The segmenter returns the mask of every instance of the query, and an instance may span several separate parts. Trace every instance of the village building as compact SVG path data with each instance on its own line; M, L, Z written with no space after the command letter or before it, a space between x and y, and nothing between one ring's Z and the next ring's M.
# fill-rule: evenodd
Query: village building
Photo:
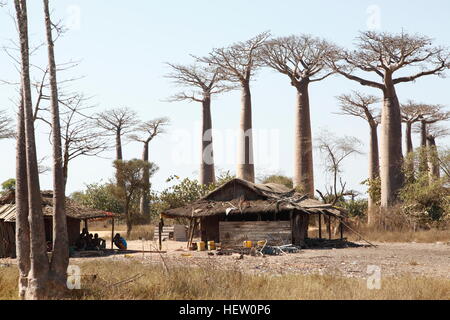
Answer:
M321 238L322 220L326 225L331 239L331 222L333 218L339 222L341 238L343 238L343 223L346 215L343 210L328 204L324 204L317 200L306 197L282 185L272 183L266 184L256 184L239 179L234 179L218 188L199 200L183 207L167 210L162 214L162 218L176 219L185 218L190 220L189 238L192 239L196 226L200 224L201 241L213 241L232 245L241 243L246 240L255 241L282 242L297 245L303 245L305 240L308 236L308 230L310 223L310 217L318 217L319 233Z
M15 228L16 214L15 195L14 191L9 191L0 198L0 258L15 257ZM80 234L83 221L83 227L87 228L90 220L114 219L115 215L112 213L96 210L82 206L69 199L66 199L66 211L69 246L74 246ZM47 242L52 242L53 230L53 191L42 191L41 193L46 239Z

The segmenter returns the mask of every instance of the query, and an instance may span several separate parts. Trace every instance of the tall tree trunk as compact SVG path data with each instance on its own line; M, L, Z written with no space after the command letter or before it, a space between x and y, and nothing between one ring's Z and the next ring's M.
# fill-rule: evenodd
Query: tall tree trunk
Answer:
M428 160L429 175L429 179L430 183L440 178L440 166L439 162L437 146L436 145L435 139L433 136L429 136L428 135L427 140Z
M65 187L63 171L62 158L61 130L60 125L56 66L54 52L54 44L52 34L52 25L49 8L49 0L43 0L45 17L46 35L47 39L49 70L49 75L51 94L50 100L51 104L52 122L53 169L53 250L50 268L50 277L52 281L52 296L57 296L65 292L67 279L67 270L69 262L69 248L67 228L67 221L65 209Z
M238 154L237 177L238 178L251 182L255 182L254 160L253 147L252 117L252 106L250 86L248 81L243 84L241 102L241 112L240 127L238 139Z
M64 147L63 166L63 170L64 188L64 192L65 194L67 184L68 176L69 157L69 153L67 143Z
M371 122L370 127L370 140L369 163L369 178L373 181L379 178L380 174L379 155L377 124ZM368 224L371 225L374 223L375 219L374 215L376 214L376 205L375 201L369 192L368 203Z
M116 141L116 160L123 160L122 147L121 138L121 134L122 136L121 130L117 130L115 139Z
M149 169L150 168L146 167L143 172L143 176L144 186L140 200L140 214L143 216L148 217L150 216L149 199L149 194L150 184L149 180L150 178ZM143 161L148 162L149 160L149 141L146 141L144 144L142 159Z
M27 171L28 204L29 208L30 242L30 260L31 264L26 295L26 299L46 299L47 293L49 264L46 249L46 244L44 222L42 210L42 201L40 191L39 175L36 151L32 105L30 80L29 63L28 26L26 0L15 0L15 6L17 14L17 19L20 37L21 63L25 118L25 124Z
M313 153L312 142L311 122L310 117L309 94L308 90L309 81L302 81L297 87L297 105L295 117L295 138L294 161L294 175L293 179L294 187L299 187L303 189L304 193L313 198L315 193L314 184Z
M16 251L19 270L19 297L24 300L28 285L28 275L30 271L30 229L28 219L28 189L27 184L26 151L25 135L24 108L23 98L22 96L18 112L17 129L16 166L16 187L15 191L16 205L16 231L15 235L16 239Z
M414 151L412 139L412 123L410 122L406 122L406 137L405 135L406 142L406 146L407 150L406 153L407 157L406 161L407 170L406 175L407 175L406 179L409 180L413 179L414 175L414 160L412 156Z
M425 174L428 170L428 163L427 136L427 125L428 125L426 121L421 121L421 147L419 153L419 172L423 174Z
M388 74L385 77L386 88L384 90L384 102L382 110L381 134L381 169L380 173L381 181L381 206L385 208L389 207L396 203L399 191L403 185L404 179L402 168L403 159L402 150L402 138L400 106L394 85L392 82L392 75Z
M413 147L412 136L412 124L411 122L407 122L406 125L406 140L407 154L409 154L413 152L414 151Z
M201 157L200 179L200 184L208 185L214 183L215 181L214 156L213 151L212 124L211 109L211 101L210 97L205 97L202 103L202 144Z

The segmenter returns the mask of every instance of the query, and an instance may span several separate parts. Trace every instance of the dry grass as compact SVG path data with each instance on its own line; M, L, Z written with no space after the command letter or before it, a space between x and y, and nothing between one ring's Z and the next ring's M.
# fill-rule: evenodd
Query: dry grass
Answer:
M82 290L72 292L72 299L90 300L95 299L135 299L139 300L194 299L206 299L210 300L221 299L231 300L252 299L264 300L279 299L285 300L294 299L408 299L450 299L450 283L449 279L417 278L406 276L398 278L382 278L382 290L368 290L365 280L345 278L333 275L317 275L303 276L299 275L271 276L253 276L231 271L226 272L215 270L214 264L209 268L170 268L168 273L160 266L145 265L135 259L129 261L87 262L80 265L83 273ZM15 267L0 268L0 300L7 299L12 299L16 298L17 271ZM131 282L116 284L137 275L142 276Z
M366 239L370 241L381 242L389 242L393 243L406 242L426 243L445 242L450 242L450 230L439 230L435 229L419 231L387 231L374 229L364 228L365 227L357 229L364 237ZM348 231L347 235L350 241L356 241L361 238L353 233L349 232Z

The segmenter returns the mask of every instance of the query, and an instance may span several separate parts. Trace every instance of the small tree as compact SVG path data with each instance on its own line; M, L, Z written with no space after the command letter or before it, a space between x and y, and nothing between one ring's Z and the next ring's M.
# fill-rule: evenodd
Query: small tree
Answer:
M360 140L354 137L344 136L346 137L336 137L324 130L317 140L317 149L324 154L324 159L325 169L332 174L333 183L328 192L329 195L333 195L334 198L333 203L334 204L343 197L347 195L345 191L346 185L339 176L343 172L342 164L343 166L343 161L353 154L362 154L359 148L362 144ZM338 179L340 183L341 190L338 191ZM349 195L353 195L352 191Z
M132 211L131 204L139 199L143 191L147 185L144 181L143 176L145 171L149 170L149 176L152 176L156 172L157 168L155 164L136 159L128 161L116 160L114 166L116 170L117 178L121 183L117 185L115 192L116 196L122 203L124 210L124 215L126 219L127 231L127 237L129 237L132 230L134 209Z

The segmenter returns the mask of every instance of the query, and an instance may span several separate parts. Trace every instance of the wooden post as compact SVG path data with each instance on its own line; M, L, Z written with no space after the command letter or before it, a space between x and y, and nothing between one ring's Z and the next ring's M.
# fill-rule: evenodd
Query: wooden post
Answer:
M86 229L87 233L89 233L88 226L88 220L86 219L84 219L84 228Z
M332 239L331 226L331 216L328 216L328 220L327 218L328 222L327 226L329 238L330 241Z
M318 223L319 231L319 239L322 239L322 220L321 222L322 218L321 220L322 214L320 213L318 214L319 224Z
M340 235L342 241L344 238L344 230L342 221L342 217L340 220Z
M114 246L114 218L112 218L112 224L111 239L111 250L115 249L114 248L113 244Z

